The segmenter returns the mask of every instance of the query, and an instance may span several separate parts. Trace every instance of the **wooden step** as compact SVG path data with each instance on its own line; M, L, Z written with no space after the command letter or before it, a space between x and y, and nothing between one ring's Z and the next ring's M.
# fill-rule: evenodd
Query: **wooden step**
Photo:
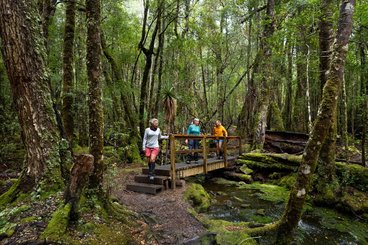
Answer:
M154 194L154 195L162 191L163 187L163 185L159 185L142 183L131 183L133 184L128 184L126 188L128 190L137 192L150 194Z
M157 169L156 167L155 171L155 175L162 176L170 176L170 170L161 169ZM142 174L147 175L148 175L149 169L147 168L143 168L142 170Z
M150 180L148 175L136 175L134 178L135 182L141 183L145 183L152 184L152 183L158 185L165 185L165 181L169 180L168 179L168 176L160 176L158 175L154 176L154 181Z

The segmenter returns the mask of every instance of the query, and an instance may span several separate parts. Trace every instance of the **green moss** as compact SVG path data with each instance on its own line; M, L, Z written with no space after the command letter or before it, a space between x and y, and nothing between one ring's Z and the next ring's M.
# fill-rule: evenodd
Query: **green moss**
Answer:
M295 185L296 179L296 174L290 174L285 176L280 179L273 182L274 183L278 185L289 189L289 190Z
M248 175L254 172L253 171L253 170L249 168L248 168L246 164L244 164L244 165L240 167L240 169L243 173Z
M252 176L247 174L242 174L241 176L240 174L240 179L245 182L248 183L252 182Z
M0 196L0 207L4 207L6 205L15 201L20 193L19 189L18 189L20 182L20 177L9 189L9 190L4 193Z
M10 237L14 234L15 230L15 228L17 224L13 223L6 223L0 230L0 234L4 234L7 236L5 237Z
M368 244L368 232L367 234L368 227L367 223L356 221L358 220L353 220L333 210L324 208L313 209L314 214L320 217L320 222L322 226L328 229L334 229L344 233L348 233L355 237L359 243L357 244Z
M348 211L352 211L355 213L368 213L368 193L359 191L357 190L349 190L349 192L345 190L341 199L341 201L343 205Z
M257 161L244 159L239 159L238 158L237 163L248 165L246 166L252 169L256 169L272 171L290 171L288 172L294 171L294 173L297 169L297 167L293 166L291 166L279 163L273 163Z
M107 244L128 244L132 242L132 240L130 236L126 231L126 227L125 227L121 225L120 224L118 228L116 225L97 224L95 230L94 229L94 234L96 237L96 241L91 241L91 244L95 244L98 245L102 243Z
M38 220L38 217L30 216L32 217L27 217L20 220L20 223L28 223Z
M255 214L251 216L250 219L251 220L254 222L259 223L265 224L268 223L272 222L274 220L270 217L268 216L264 216Z
M216 178L212 179L213 182L219 185L228 186L236 186L240 183L234 181L228 180L221 178Z
M216 240L217 244L224 244L228 245L237 244L257 244L253 238L252 238L246 233L244 231L247 227L247 223L243 222L239 222L235 223L222 220L212 220L208 219L205 223L206 226L210 232L213 232L217 234L216 236Z
M59 241L66 231L68 224L69 218L69 214L71 210L71 204L67 204L59 208L53 213L52 217L45 230L41 235L41 239L45 239L53 241Z
M289 192L286 188L275 185L267 184L261 184L257 182L254 183L245 185L244 185L239 188L242 188L258 190L262 192L258 194L260 199L273 202L285 202L289 196Z
M336 162L336 171L339 178L341 184L347 186L353 186L358 189L362 191L368 191L368 168L366 168L362 166L354 164L347 164L339 162Z
M89 147L85 147L87 146L83 147L78 145L76 145L73 149L74 154L89 154Z
M197 184L191 184L187 189L185 193L184 194L184 198L192 204L195 209L199 212L203 212L207 210L211 204L211 200L210 196L201 185Z

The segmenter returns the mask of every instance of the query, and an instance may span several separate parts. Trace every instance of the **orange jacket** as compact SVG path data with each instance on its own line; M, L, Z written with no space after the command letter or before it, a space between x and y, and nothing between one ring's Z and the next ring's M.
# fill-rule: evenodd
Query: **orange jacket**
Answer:
M213 134L216 136L226 136L228 135L226 129L221 125L219 126L215 126L213 130Z

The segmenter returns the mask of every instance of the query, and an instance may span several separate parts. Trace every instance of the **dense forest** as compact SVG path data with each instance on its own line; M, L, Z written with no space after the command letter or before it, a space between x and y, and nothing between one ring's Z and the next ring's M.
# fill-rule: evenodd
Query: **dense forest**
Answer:
M185 134L193 118L199 118L203 135L211 135L215 120L220 120L231 136L241 136L244 152L263 153L268 132L282 132L308 135L309 140L303 149L283 212L277 221L241 230L250 236L274 232L278 244L289 244L311 193L316 203L331 207L344 206L348 202L344 192L353 193L361 202L368 201L366 180L360 181L367 177L368 87L368 1L301 0L297 1L155 0L128 1L106 0L0 0L0 137L4 139L0 143L0 240L10 244L36 241L68 243L77 236L65 233L71 227L77 230L81 220L88 220L89 214L99 214L102 218L84 223L83 228L98 222L102 234L109 226L117 237L115 241L101 238L100 242L122 244L129 243L156 244L153 238L132 235L137 229L136 214L117 201L111 193L118 170L127 166L143 166L145 160L141 152L143 136L151 118L157 118L163 135ZM46 207L38 234L24 240L12 237L21 237L20 228L35 222L31 210ZM359 169L349 176L335 160ZM368 205L353 210L367 221ZM121 223L130 234L121 235L119 228ZM22 220L13 218L23 212ZM103 228L101 219L108 224Z

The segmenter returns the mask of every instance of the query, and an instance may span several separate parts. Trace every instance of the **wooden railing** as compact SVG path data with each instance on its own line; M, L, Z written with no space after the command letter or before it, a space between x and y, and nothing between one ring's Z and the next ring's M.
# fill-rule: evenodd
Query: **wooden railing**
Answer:
M175 189L176 187L176 155L178 154L201 153L202 153L203 157L203 172L207 175L208 152L215 152L217 148L209 148L207 144L207 140L223 140L222 148L223 152L223 158L225 167L229 166L228 165L228 150L238 150L238 154L241 155L241 149L242 151L241 142L241 138L237 136L222 136L204 135L198 136L178 134L171 134L169 137L170 142L169 146L170 152L171 176L172 183L172 188ZM202 148L198 149L194 149L176 150L176 141L179 140L187 140L185 139L192 140L202 140ZM237 145L233 146L229 146L229 140L236 140L238 141Z

